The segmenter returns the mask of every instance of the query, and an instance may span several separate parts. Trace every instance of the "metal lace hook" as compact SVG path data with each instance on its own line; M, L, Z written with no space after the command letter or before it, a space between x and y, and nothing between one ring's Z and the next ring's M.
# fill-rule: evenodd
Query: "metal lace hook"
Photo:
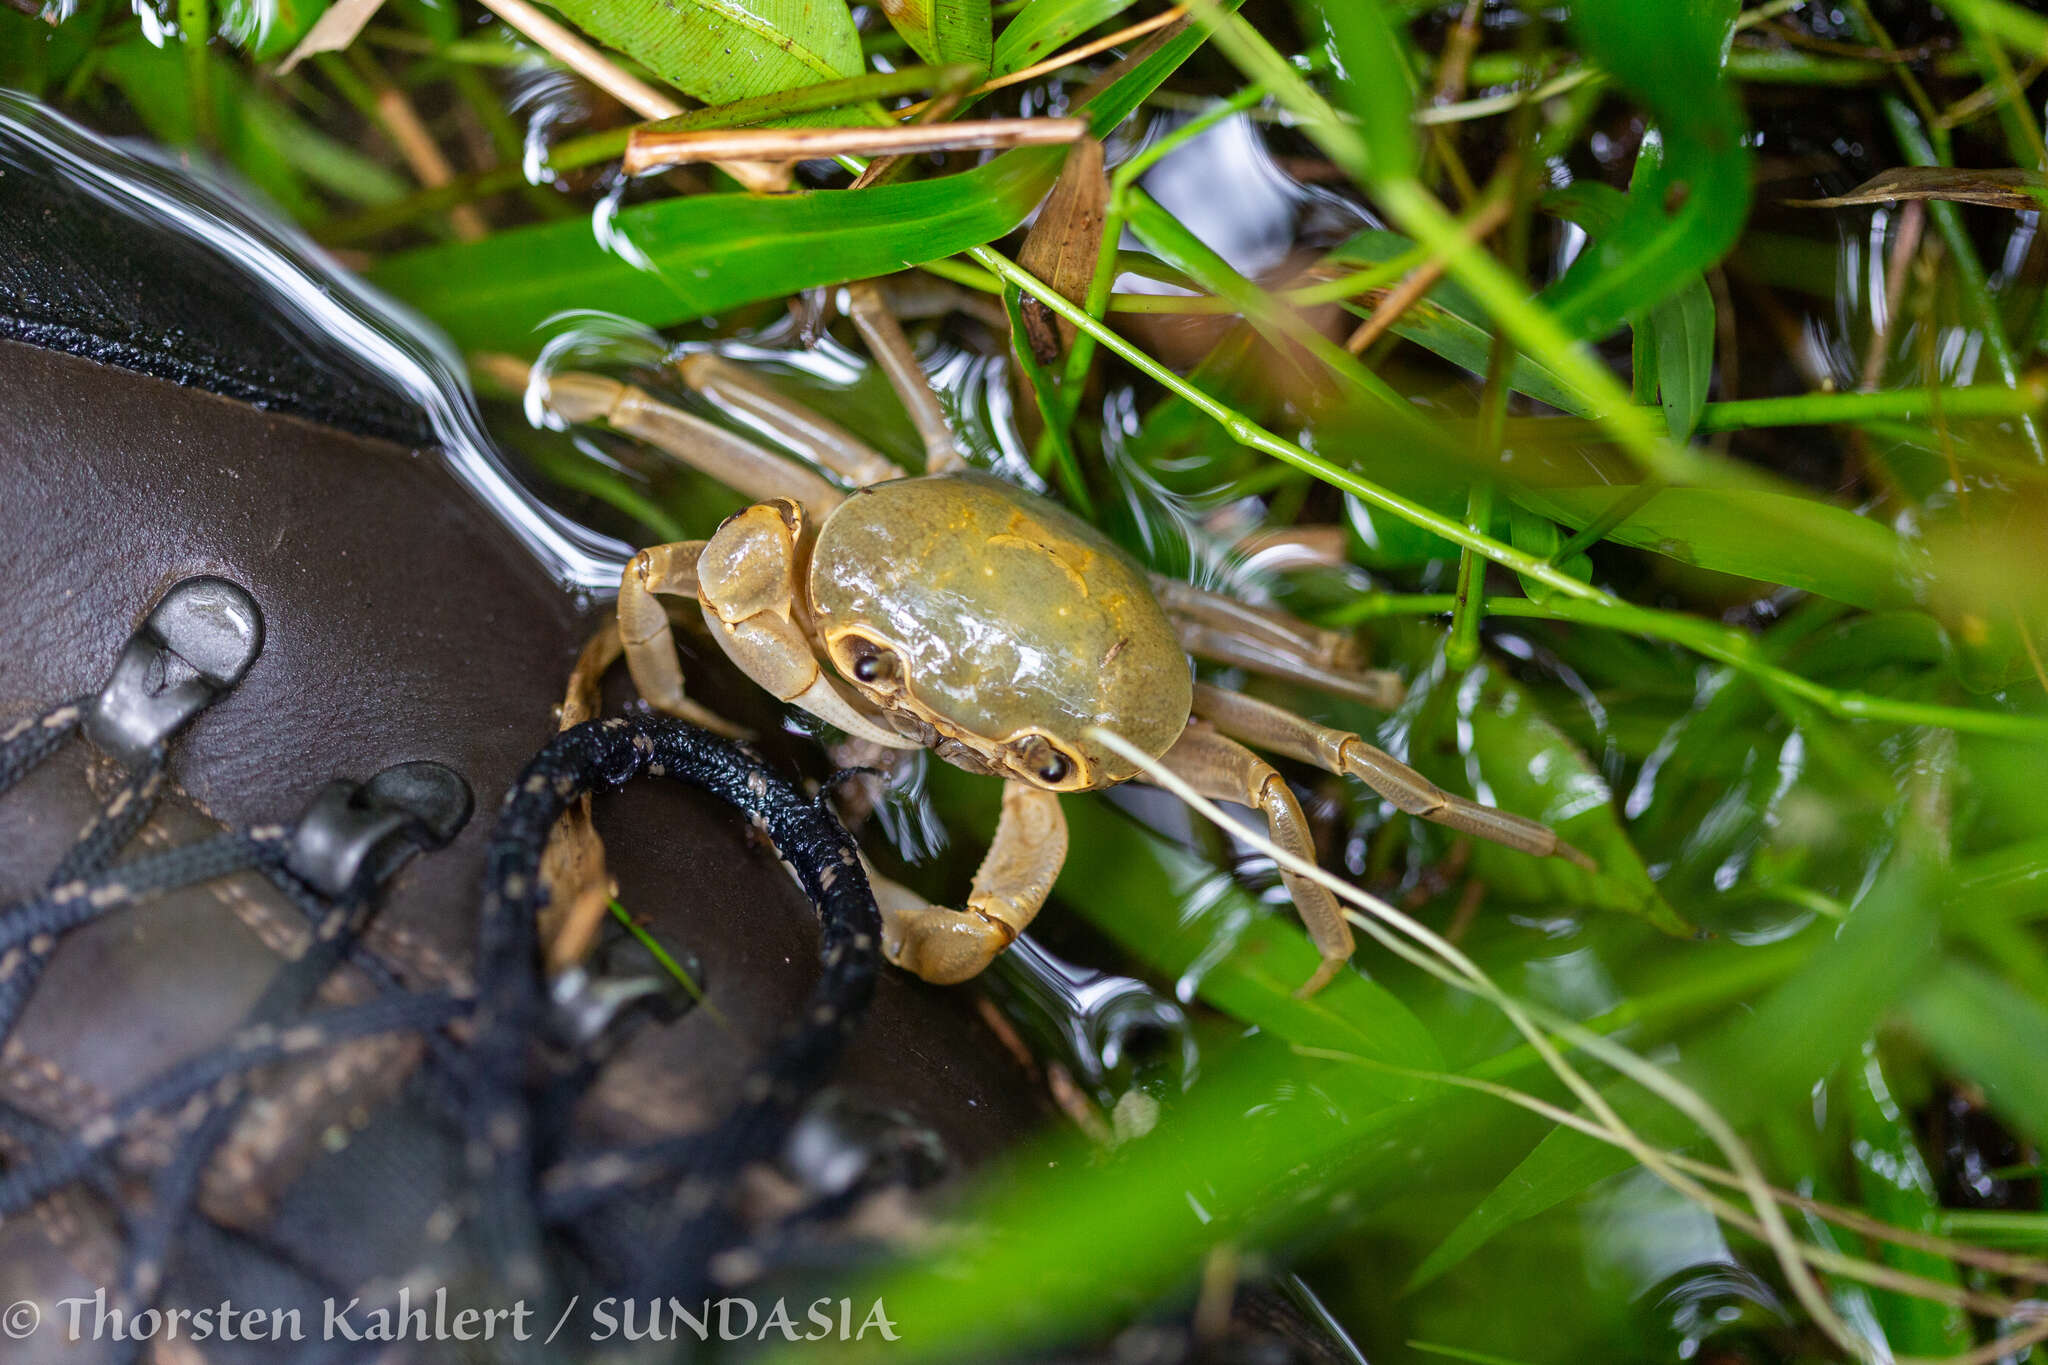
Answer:
M285 869L330 900L339 900L355 890L387 880L412 854L445 846L465 826L474 807L469 786L459 774L444 764L422 760L387 767L364 784L338 779L320 788L290 836Z
M122 649L107 682L88 707L83 730L98 748L130 767L139 766L205 709L239 682L262 650L264 618L253 597L241 586L216 576L198 576L181 581L166 592Z

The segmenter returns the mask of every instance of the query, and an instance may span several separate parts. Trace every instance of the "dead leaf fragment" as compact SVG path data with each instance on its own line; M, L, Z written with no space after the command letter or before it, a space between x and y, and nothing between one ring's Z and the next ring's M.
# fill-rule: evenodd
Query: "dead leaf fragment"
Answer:
M1846 194L1822 198L1784 201L1793 206L1816 208L1846 207L1904 201L1937 200L2019 210L2038 209L2048 204L2048 175L2025 169L1964 169L1944 167L1899 167L1882 172Z
M1020 264L1070 303L1084 303L1093 280L1102 243L1109 189L1102 143L1087 137L1073 146L1060 176L1026 238L1018 258ZM1027 342L1041 365L1051 364L1074 340L1074 325L1057 319L1045 302L1026 296L1022 308Z
M302 61L315 54L346 49L382 5L383 0L339 0L321 15L279 67L278 74L287 75Z

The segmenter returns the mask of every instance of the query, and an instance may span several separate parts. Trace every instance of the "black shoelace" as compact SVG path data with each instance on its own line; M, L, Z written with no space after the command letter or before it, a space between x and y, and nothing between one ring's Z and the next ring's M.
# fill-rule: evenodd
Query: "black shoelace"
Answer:
M488 851L473 995L408 990L394 970L361 942L388 862L368 861L345 886L321 888L293 869L304 823L243 829L116 864L115 858L148 818L165 775L165 744L130 758L128 776L37 895L0 910L0 1041L6 1038L63 935L101 917L213 879L251 870L265 876L308 918L310 948L281 969L228 1041L166 1069L69 1132L1 1106L0 1127L30 1154L0 1171L0 1218L15 1216L62 1187L84 1179L111 1196L121 1187L112 1158L144 1119L171 1120L174 1141L140 1212L124 1212L125 1261L114 1304L130 1312L154 1305L164 1289L166 1261L196 1224L201 1177L242 1107L251 1070L373 1035L417 1035L428 1043L425 1071L443 1116L459 1128L469 1176L472 1241L508 1296L548 1302L562 1246L574 1246L613 1293L693 1296L712 1287L712 1259L742 1237L732 1197L741 1167L777 1152L805 1102L828 1077L872 995L879 962L879 915L854 843L822 801L809 798L738 747L677 720L640 716L590 722L558 735L528 765L505 799ZM538 871L550 829L569 804L588 793L612 792L646 776L685 782L733 804L763 828L821 915L820 974L802 1013L744 1080L739 1104L710 1130L624 1149L571 1149L554 1119L597 1072L590 1059L562 1056L538 962L536 918L547 896ZM0 731L0 795L78 731L92 699L64 704ZM320 985L345 962L363 971L378 993L346 1008L310 1008ZM629 1204L632 1237L605 1236L606 1221ZM418 847L437 844L429 832L395 821ZM358 1348L329 1342L331 1359ZM419 1266L387 1282L415 1280Z

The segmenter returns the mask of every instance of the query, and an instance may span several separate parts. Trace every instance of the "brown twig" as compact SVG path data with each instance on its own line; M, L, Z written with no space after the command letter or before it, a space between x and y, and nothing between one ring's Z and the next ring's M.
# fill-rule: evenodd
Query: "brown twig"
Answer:
M1136 38L1142 37L1185 18L1188 6L1181 4L1104 37L1052 56L1030 66L987 81L966 93L969 99L1013 85L1027 82L1069 66ZM921 112L929 101L905 107L899 113L908 117Z
M445 185L454 178L453 168L403 92L393 85L380 82L375 89L375 106L378 119L421 186L430 190ZM459 204L449 210L449 221L457 239L466 242L479 240L490 233L488 226L473 204Z

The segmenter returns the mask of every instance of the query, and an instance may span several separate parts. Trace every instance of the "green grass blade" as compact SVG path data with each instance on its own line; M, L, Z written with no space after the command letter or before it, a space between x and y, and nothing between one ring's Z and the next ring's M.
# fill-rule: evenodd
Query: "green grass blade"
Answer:
M1606 533L1606 539L1709 570L1799 588L1866 608L1906 605L1913 597L1902 579L1905 549L1894 532L1882 523L1814 499L1779 493L1724 489L1664 488ZM1634 495L1632 486L1525 487L1516 491L1517 502L1576 529L1600 520L1613 505ZM1780 528L1796 524L1806 528L1807 539L1788 539Z
M1129 8L1133 0L1033 0L1011 20L994 42L992 70L999 76L1022 69L1059 52L1075 38Z
M1407 177L1414 175L1420 165L1412 120L1414 99L1411 69L1401 39L1378 0L1351 0L1334 4L1316 0L1296 0L1296 11L1305 32L1318 37L1331 55L1332 80L1342 104L1357 120L1376 176Z
M772 197L735 194L691 196L664 200L623 211L613 222L613 235L651 267L643 270L594 243L588 222L572 220L499 234L475 243L422 248L382 262L369 273L373 282L415 306L465 347L522 347L535 327L557 312L601 300L607 310L655 328L808 288L892 273L924 260L950 255L1002 235L1018 225L1052 182L1060 163L1058 149L1027 149L1005 155L972 172L937 180Z

